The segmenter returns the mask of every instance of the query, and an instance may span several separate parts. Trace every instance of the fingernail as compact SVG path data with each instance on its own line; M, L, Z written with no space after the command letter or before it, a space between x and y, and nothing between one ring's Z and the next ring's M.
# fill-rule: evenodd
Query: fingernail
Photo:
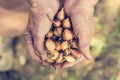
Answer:
M90 51L89 46L86 46L80 49L83 54L84 57L89 60L92 60L93 58L90 53Z

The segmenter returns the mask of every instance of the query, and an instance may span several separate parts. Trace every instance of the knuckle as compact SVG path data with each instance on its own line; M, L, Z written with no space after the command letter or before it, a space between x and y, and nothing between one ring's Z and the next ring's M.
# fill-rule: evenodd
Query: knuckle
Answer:
M27 32L25 32L24 35L23 35L25 40L29 38L29 36Z

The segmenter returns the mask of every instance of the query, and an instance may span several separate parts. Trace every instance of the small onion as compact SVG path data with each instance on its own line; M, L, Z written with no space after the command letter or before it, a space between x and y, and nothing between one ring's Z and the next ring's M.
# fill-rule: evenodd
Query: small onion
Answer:
M72 40L73 39L73 35L71 31L67 29L65 29L63 33L63 39L66 40Z
M65 56L69 55L71 53L69 49L67 49L63 52Z
M55 45L54 41L50 40L52 39L47 39L45 43L45 45L48 51L54 51L55 49Z
M53 25L56 27L60 27L61 25L61 21L59 20L55 20L54 22L53 20Z
M47 61L49 63L53 63L55 61L53 60L52 60L48 58L44 61Z
M59 54L59 52L55 50L50 54L54 55L49 58L52 60L56 60L58 58Z
M62 25L64 28L70 28L71 26L71 24L69 18L67 18L63 20Z
M55 28L54 32L53 32L55 36L61 36L62 32L61 28Z
M69 45L68 47L68 42L67 41L63 41L61 44L61 48L63 51L67 49L68 49Z
M52 30L51 32L50 30L46 35L47 38L52 38L53 34Z
M64 9L63 8L58 12L57 17L58 20L63 20L65 16Z

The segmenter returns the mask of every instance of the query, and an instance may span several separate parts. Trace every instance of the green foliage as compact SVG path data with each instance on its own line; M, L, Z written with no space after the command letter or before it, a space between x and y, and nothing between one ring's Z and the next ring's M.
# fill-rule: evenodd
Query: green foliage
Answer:
M28 80L24 77L22 77L21 80Z

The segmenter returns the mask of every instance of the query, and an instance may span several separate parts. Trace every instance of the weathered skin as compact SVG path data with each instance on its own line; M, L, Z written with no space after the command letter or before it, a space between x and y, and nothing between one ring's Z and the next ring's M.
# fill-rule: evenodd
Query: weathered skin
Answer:
M44 48L44 41L45 35L49 30L51 26L51 22L49 21L48 16L52 19L53 19L61 4L60 4L59 0L27 0L29 1L31 5L31 9L29 17L29 21L28 25L24 34L25 40L28 50L31 55L33 59L40 61L41 61L40 58L35 55L35 50L36 50L41 54L41 58L43 61L46 57L46 54ZM65 11L70 18L71 18L73 26L73 28L75 32L78 36L79 40L79 45L81 52L84 55L80 59L73 63L67 63L63 64L63 68L71 66L77 63L78 63L84 59L84 56L87 59L92 59L92 58L89 52L90 39L91 39L93 31L93 18L94 6L97 2L99 0L65 0L64 3L64 5ZM45 65L44 62L43 64Z
M65 68L65 67L69 67L80 62L81 61L85 58L89 60L93 58L91 57L89 49L90 45L90 41L93 33L93 18L94 6L97 2L99 0L66 0L65 3L64 8L65 6L65 12L68 14L71 19L73 26L73 28L75 32L79 39L79 47L81 52L83 56L75 62L73 63L64 63L62 67Z

